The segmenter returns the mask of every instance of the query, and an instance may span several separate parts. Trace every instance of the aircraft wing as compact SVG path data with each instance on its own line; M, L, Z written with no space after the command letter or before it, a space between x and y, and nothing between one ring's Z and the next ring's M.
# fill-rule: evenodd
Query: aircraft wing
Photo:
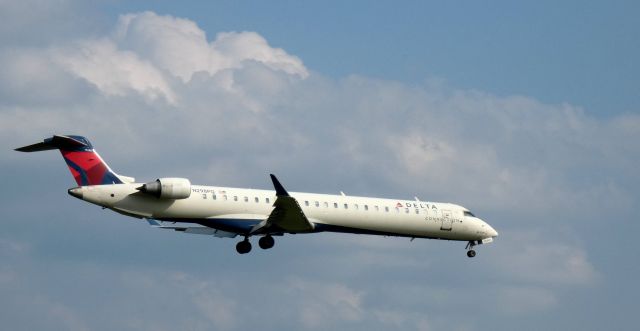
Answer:
M223 238L233 238L237 236L237 233L232 232L228 232L215 229L209 227L199 226L190 227L188 226L166 226L159 222L153 219L147 219L147 222L152 226L156 228L167 229L171 229L177 231L191 234L195 234L212 235L216 237Z
M308 232L314 230L314 225L308 219L301 208L297 200L291 196L287 192L275 176L272 174L270 175L276 192L276 199L273 206L275 207L267 219L254 227L251 231L252 234L279 231L292 233L301 232Z

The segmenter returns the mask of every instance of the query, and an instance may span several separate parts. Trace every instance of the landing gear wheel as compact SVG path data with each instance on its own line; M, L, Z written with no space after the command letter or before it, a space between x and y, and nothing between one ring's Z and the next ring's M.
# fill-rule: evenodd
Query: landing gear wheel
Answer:
M472 258L476 256L476 254L475 250L472 249L467 251L467 256L470 258Z
M259 247L266 250L267 249L269 249L273 247L275 242L272 236L268 235L267 236L261 237L259 240Z
M251 243L247 240L249 239L245 239L245 240L238 242L236 246L236 249L239 254L245 254L250 252L252 247Z

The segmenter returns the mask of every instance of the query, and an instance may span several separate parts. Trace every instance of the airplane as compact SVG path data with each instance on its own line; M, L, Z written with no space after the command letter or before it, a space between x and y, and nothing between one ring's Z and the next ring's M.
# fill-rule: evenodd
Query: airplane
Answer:
M145 183L137 183L134 178L116 174L99 155L87 138L75 135L55 135L38 143L14 149L21 152L36 152L56 149L60 151L78 186L68 190L69 194L77 198L134 218L143 219L156 228L173 230L185 233L208 235L225 238L244 237L236 246L237 253L247 254L253 248L248 238L259 235L258 246L266 251L275 245L274 235L332 232L417 238L466 241L467 257L476 257L475 246L492 242L499 234L487 223L462 206L449 203L425 202L418 200L388 199L340 195L288 192L274 174L270 175L274 190L264 190L211 186L193 185L187 178L161 178Z

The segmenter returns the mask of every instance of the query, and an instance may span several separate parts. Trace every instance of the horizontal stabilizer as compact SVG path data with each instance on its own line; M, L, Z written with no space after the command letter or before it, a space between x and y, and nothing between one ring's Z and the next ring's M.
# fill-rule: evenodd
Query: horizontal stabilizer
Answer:
M38 143L14 149L17 151L24 152L35 152L58 149L63 150L75 150L85 148L93 148L88 142L84 142L78 139L73 138L68 136L58 135L54 135L53 137L45 139L43 142Z

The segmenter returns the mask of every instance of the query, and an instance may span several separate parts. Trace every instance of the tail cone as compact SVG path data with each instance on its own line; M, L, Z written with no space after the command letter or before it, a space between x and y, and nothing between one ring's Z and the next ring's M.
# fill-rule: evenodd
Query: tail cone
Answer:
M83 199L83 193L82 188L78 187L67 190L69 192L67 193L79 199Z

